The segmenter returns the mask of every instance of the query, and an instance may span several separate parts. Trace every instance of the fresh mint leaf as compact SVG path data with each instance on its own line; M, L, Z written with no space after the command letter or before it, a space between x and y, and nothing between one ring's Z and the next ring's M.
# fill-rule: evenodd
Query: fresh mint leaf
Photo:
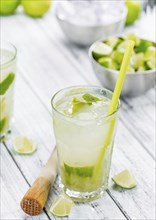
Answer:
M4 95L9 88L13 82L15 78L15 74L13 73L9 73L4 79L1 83L0 81L0 95Z

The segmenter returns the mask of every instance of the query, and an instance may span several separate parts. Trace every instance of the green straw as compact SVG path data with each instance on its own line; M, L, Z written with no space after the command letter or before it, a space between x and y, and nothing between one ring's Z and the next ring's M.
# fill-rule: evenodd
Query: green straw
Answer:
M108 116L112 114L116 111L119 99L122 89L126 74L130 60L133 50L135 43L134 41L130 40L128 40L126 47L125 53L123 58L120 70L117 81L115 87L111 102L107 114ZM109 146L111 141L114 129L115 121L116 123L116 118L111 122L105 141L104 146L101 150L99 154L99 155L96 166L95 167L94 174L95 172L95 181L98 181L99 176L101 172L100 173L100 168L102 168L103 159L108 146Z

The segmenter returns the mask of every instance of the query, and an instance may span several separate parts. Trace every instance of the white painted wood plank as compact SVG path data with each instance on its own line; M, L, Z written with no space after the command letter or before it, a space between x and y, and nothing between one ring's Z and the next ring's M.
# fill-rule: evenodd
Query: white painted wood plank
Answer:
M0 181L1 185L0 184L1 190L1 210L0 219L5 220L25 219L34 220L48 220L48 217L43 213L38 217L31 217L27 215L21 210L20 205L20 201L25 192L28 188L28 185L9 154L5 147L1 142L0 147L0 151L1 169L1 177Z
M15 159L26 178L31 185L39 173L41 169L46 162L55 144L52 128L52 119L49 113L32 92L28 85L23 81L21 77L18 77L16 84L15 103L15 122L13 126L13 130L12 136L25 135L31 138L38 143L38 150L32 155L26 156L22 156L15 153L12 148L12 140L7 141L7 145L11 153ZM125 219L124 215L121 212L115 204L107 194L103 202L99 201L99 206L97 201L97 204L96 210L97 214L97 219L102 216L102 218L115 219ZM54 187L53 187L48 200L46 207L46 209L51 218L51 219L55 219L49 212L49 210L51 203L58 193L58 183L57 181ZM109 210L105 208L105 204L110 206ZM111 208L112 212L108 212ZM103 203L103 206L101 204Z

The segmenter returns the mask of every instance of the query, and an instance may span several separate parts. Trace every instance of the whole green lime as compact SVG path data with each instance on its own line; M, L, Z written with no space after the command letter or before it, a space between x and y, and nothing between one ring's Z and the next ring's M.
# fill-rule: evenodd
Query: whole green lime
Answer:
M22 0L22 2L21 2L23 6L24 10L25 13L30 16L35 17L40 17L44 15L50 8L51 4L51 0Z
M20 0L0 0L0 15L10 15L14 13L17 8L18 4L19 6Z
M141 12L141 3L140 1L130 0L126 0L125 4L126 4L128 11L127 17L126 20L126 24L129 25L133 24L139 17Z

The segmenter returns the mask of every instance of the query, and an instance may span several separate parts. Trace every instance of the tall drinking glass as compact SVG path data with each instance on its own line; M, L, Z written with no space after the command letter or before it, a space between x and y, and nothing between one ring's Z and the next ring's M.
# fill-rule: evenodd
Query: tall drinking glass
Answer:
M116 125L119 109L119 103L116 111L112 115L107 115L108 108L112 97L112 92L101 87L87 86L75 86L77 87L72 87L61 90L54 95L51 102L53 113L53 124L59 161L59 170L64 191L68 195L76 201L90 201L97 198L104 193L107 188L112 154ZM108 142L108 133L110 137ZM111 137L110 134L110 127L111 129ZM108 143L106 145L106 138Z
M0 55L0 141L2 141L6 136L10 130L11 120L12 122L13 106L13 94L15 78L16 60L16 56L17 52L16 48L12 44L8 43L1 42Z

